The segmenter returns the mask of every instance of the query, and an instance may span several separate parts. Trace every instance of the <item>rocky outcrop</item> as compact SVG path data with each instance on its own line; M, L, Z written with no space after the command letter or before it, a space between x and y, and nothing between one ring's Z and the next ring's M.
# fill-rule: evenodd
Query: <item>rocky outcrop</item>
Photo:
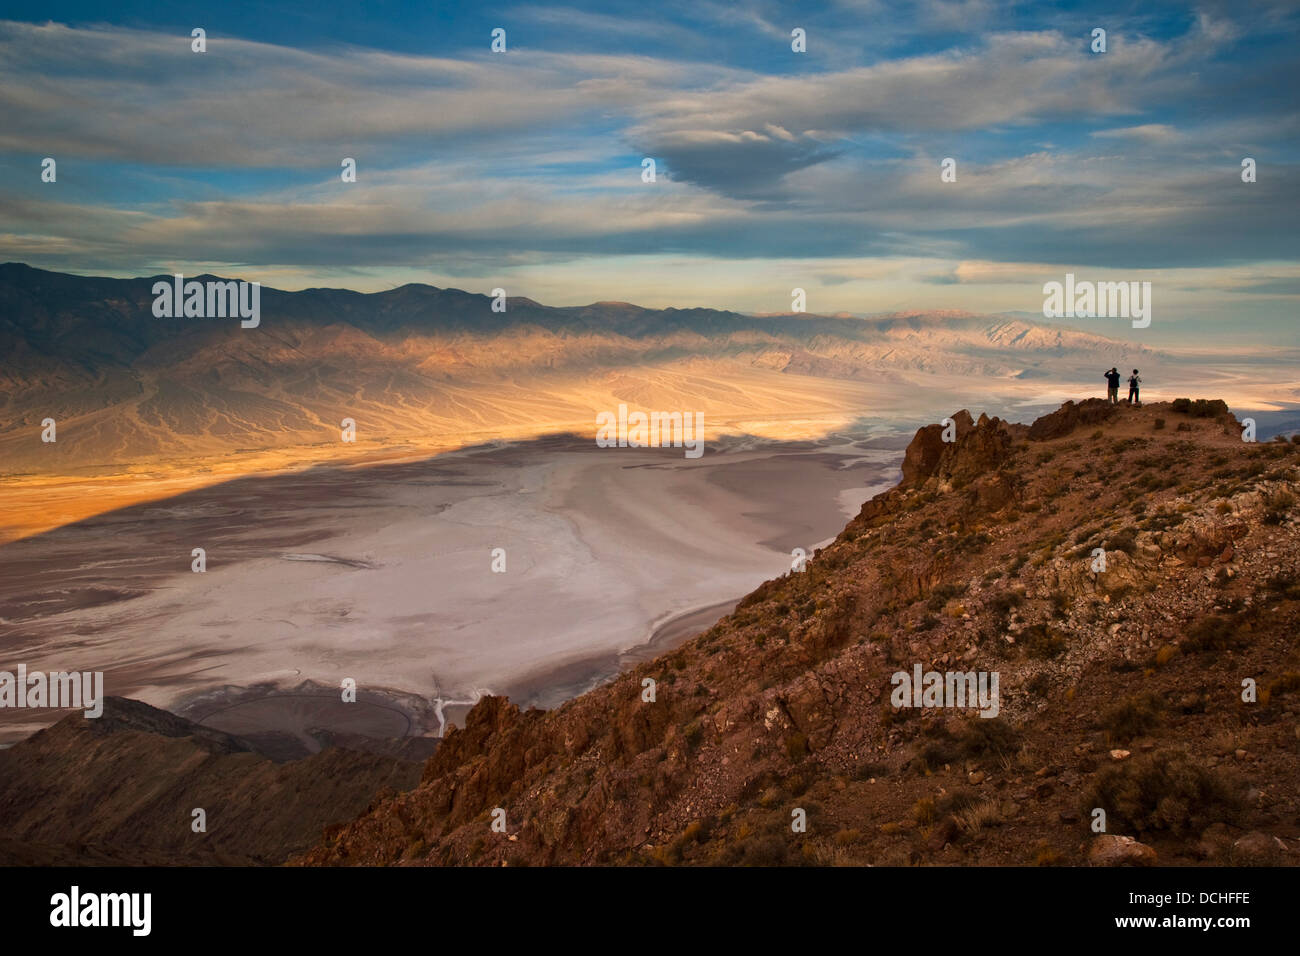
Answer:
M927 425L920 428L906 449L902 466L903 486L911 486L919 484L936 473L945 454L953 443L944 440L944 433L948 431L956 442L975 426L968 410L962 409L951 416L952 425L937 424Z
M1057 411L1041 417L1032 424L1028 432L1028 438L1032 441L1046 441L1066 436L1081 426L1097 426L1110 421L1119 413L1119 407L1102 399L1095 398L1085 400L1077 404L1069 400Z
M1014 435L1013 430L1019 428L982 414L976 423L965 409L951 415L949 425L929 425L919 429L906 450L902 468L903 478L899 488L924 487L932 480L945 491L966 486L978 478L991 477L1008 455ZM1015 483L1004 477L989 481L977 497L982 507L995 509L1009 502L1014 496Z

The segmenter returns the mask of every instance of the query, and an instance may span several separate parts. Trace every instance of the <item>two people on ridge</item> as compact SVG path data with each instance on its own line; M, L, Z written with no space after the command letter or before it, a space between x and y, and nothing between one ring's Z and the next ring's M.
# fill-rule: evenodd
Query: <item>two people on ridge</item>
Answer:
M1118 396L1121 374L1113 367L1104 376L1108 383L1108 401L1112 404L1119 404ZM1139 395L1141 381L1138 370L1134 369L1128 380L1129 392L1127 403L1132 404L1140 404Z

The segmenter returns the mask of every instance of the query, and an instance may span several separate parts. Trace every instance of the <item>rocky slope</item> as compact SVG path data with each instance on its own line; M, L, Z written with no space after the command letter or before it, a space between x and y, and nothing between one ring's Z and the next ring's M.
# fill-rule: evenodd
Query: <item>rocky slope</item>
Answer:
M412 787L419 778L419 764L381 754L334 747L300 760L276 764L247 741L200 726L140 702L109 697L102 716L94 720L75 714L0 753L0 865L244 865L277 863L310 846L326 825L348 820L367 809L374 795ZM194 808L206 811L206 833L192 830Z
M1295 504L1300 445L1243 443L1240 425L1221 402L1178 402L1134 408L1090 400L1021 426L958 412L949 443L940 424L920 430L908 450L901 484L867 502L839 537L806 565L760 587L707 633L552 712L520 711L503 698L483 699L427 762L418 788L379 801L354 822L329 828L299 864L875 864L1296 863L1300 844L1300 533ZM982 718L973 708L893 707L891 676L921 670L998 673L999 714ZM1099 809L1105 812L1105 834L1093 830Z

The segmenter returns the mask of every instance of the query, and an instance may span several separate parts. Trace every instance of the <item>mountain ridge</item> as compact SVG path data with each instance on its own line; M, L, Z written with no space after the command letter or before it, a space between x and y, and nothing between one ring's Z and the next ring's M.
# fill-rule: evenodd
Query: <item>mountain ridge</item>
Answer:
M1254 864L1296 861L1300 799L1300 655L1292 637L1300 620L1300 529L1295 510L1300 445L1242 443L1240 425L1223 403L1182 401L1132 408L1092 400L1067 405L1027 426L956 412L954 442L943 441L944 425L925 426L909 446L900 485L869 500L833 544L817 552L805 569L764 583L706 633L555 710L522 712L503 698L482 699L425 766L420 787L382 803L353 823L332 829L298 862L306 865L801 864ZM919 712L894 706L889 675L914 669L1001 672L1001 713L989 720L966 707ZM1242 701L1242 678L1249 675L1260 687L1256 701ZM1090 829L1098 808L1110 821L1102 835ZM1125 483L1105 481L1099 463L1124 475ZM491 827L504 810L505 831ZM1097 548L1109 563L1097 572Z
M709 309L662 309L601 305L553 308L511 298L505 313L491 312L490 297L414 284L380 292L261 290L262 321L256 329L242 329L236 319L154 318L150 285L166 278L110 279L70 276L13 264L0 266L0 351L8 357L0 370L0 459L9 473L45 474L130 465L166 458L226 457L240 450L337 446L342 419L356 420L362 443L414 442L443 447L486 436L515 437L590 425L598 411L626 403L700 410L713 424L784 416L842 420L854 410L908 403L907 389L925 394L972 376L1011 390L1026 379L1095 376L1096 357L1157 361L1159 353L1096 335L992 317L906 314L861 320L814 316L763 318ZM59 424L56 443L38 440L47 418Z

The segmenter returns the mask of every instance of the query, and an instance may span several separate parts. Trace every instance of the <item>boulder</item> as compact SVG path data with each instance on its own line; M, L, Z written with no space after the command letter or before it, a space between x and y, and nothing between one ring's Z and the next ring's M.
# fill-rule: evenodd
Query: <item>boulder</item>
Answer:
M1037 419L1030 427L1028 436L1031 441L1044 441L1068 435L1078 427L1096 425L1109 421L1118 411L1118 406L1112 405L1100 398L1092 398L1077 404L1068 400L1060 409Z
M1088 853L1088 863L1097 866L1144 866L1154 864L1158 858L1155 850L1131 837L1109 834L1101 834L1094 839Z

